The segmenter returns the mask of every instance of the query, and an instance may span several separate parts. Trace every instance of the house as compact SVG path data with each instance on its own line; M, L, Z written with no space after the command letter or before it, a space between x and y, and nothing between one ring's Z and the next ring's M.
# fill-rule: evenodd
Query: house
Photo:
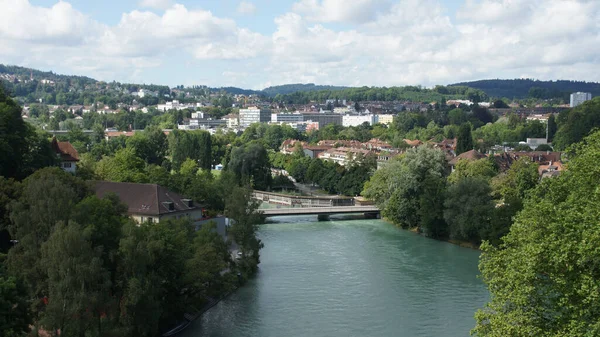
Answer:
M76 174L76 165L79 160L78 151L68 142L61 142L57 141L56 137L52 138L51 146L54 152L56 153L60 160L60 166L64 171Z
M476 150L472 150L462 153L451 160L450 159L449 164L451 167L451 171L454 171L456 164L461 160L475 161L484 158L486 158L486 155L481 153Z
M318 158L319 154L320 154L330 149L330 147L326 146L304 146L303 150L306 156L315 159L313 158Z
M195 202L156 184L146 184L119 182L97 181L93 187L97 197L102 198L110 194L115 194L128 208L127 213L132 219L138 223L143 223L147 222L156 223L170 219L188 218L197 226L206 219L203 207Z

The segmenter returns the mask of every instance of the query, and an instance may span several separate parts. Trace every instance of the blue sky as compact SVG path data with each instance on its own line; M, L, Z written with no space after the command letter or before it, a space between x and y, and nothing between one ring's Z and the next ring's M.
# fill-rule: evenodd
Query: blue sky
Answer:
M590 0L251 0L102 0L0 0L0 63L20 65L69 74L86 75L100 80L178 85L236 86L257 89L276 84L313 82L320 84L370 86L421 85L427 86L488 78L512 78L563 79L600 81L600 1Z

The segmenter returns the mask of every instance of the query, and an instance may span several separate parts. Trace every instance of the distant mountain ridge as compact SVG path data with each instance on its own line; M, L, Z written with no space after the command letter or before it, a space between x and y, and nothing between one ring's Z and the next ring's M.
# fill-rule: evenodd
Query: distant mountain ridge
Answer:
M451 84L450 86L466 86L484 91L489 97L505 97L509 99L520 99L529 97L542 99L551 98L562 98L567 101L570 94L574 92L590 92L595 97L600 95L600 83L579 81L558 80L554 81L542 81L531 79L490 79L486 80L481 80Z
M541 99L559 98L567 102L571 93L579 91L592 93L593 97L600 96L600 83L592 82L560 80L552 81L542 81L531 79L489 79L456 83L447 86L463 86L481 90L491 97L514 99L532 98ZM357 89L357 87L347 86L317 85L313 83L304 84L296 83L268 87L262 90L252 90L235 87L207 87L212 92L226 92L230 94L257 95L262 95L273 98L278 95L287 95L296 93L317 92L331 92L344 91L350 89ZM31 76L38 80L44 79L59 82L70 82L75 81L84 85L99 82L91 77L71 75L62 75L24 67L0 64L0 75L4 74L27 78ZM129 84L128 87L136 86L141 87L162 87L168 92L168 87L157 85ZM8 78L0 78L6 81Z

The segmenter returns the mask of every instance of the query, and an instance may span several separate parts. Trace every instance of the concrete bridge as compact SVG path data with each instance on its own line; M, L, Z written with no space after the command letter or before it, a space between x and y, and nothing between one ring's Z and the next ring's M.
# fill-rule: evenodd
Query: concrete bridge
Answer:
M337 196L297 196L286 194L277 193L254 190L252 196L255 199L267 203L293 207L327 207L350 206L355 206L355 199L351 197Z
M263 217L285 216L306 215L317 215L320 220L327 220L330 215L339 214L354 214L359 213L363 214L368 218L380 218L380 210L375 206L338 206L334 207L307 207L287 208L267 209L261 210Z

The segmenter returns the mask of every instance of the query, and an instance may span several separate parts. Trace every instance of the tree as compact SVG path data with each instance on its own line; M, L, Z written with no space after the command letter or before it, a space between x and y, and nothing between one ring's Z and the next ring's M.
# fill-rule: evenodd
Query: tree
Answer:
M453 239L468 241L475 244L480 244L482 233L489 225L494 209L494 205L491 195L491 189L487 181L479 177L466 177L449 186L444 206L445 206L444 217L448 225L450 236Z
M482 159L471 161L473 160L466 160L462 159L458 161L453 172L449 175L448 180L451 183L456 183L460 180L467 177L475 177L488 180L496 176L497 170L493 163L493 159L487 158L482 158Z
M552 147L550 145L546 144L542 144L537 147L536 147L535 151L553 151Z
M557 126L554 114L551 114L547 122L547 140L548 142L552 142L557 131Z
M267 151L261 143L254 141L235 148L231 151L231 158L227 165L227 169L236 175L238 182L243 183L247 183L251 182L253 188L261 190L267 190L271 184L271 167Z
M440 219L443 208L443 202L434 202L443 187L446 171L446 162L444 154L439 150L422 146L416 149L409 149L401 159L389 163L381 169L376 171L372 178L366 183L362 194L367 198L374 200L382 211L383 215L403 227L411 228L420 226L426 212L433 212L433 219ZM427 227L437 229L431 232L431 236L441 235L440 226L429 223ZM423 210L421 205L429 207Z
M141 183L146 182L147 178L145 174L144 175L145 165L144 160L136 156L135 150L132 148L123 148L125 149L118 150L113 157L105 157L96 164L96 173L104 180L118 182L134 182Z
M17 337L26 336L30 329L30 325L32 322L32 318L27 301L26 290L16 277L7 275L2 265L0 265L0 330L5 337Z
M469 123L465 123L460 126L457 137L456 154L458 155L465 152L472 150L474 146L473 144L473 140L471 132L471 127Z
M31 126L25 123L21 117L21 107L10 98L4 94L2 88L0 88L0 154L0 175L9 178L16 178L20 179L24 178L26 173L31 173L26 161L26 157L29 153L31 137L37 134ZM47 150L50 150L48 141L46 140ZM43 143L39 146L43 147Z
M354 107L354 108L356 112L360 112L361 108L359 103L360 102L356 101Z
M244 255L247 259L243 266L243 270L246 275L254 272L260 262L259 252L263 245L261 241L257 237L258 224L261 224L261 215L258 210L259 202L251 198L251 190L244 187L239 187L233 190L226 203L225 214L234 221L230 229L230 233Z
M597 248L600 244L600 228L597 224L600 196L597 192L597 178L600 174L600 168L596 164L600 158L600 132L596 132L570 149L574 155L566 171L557 178L545 179L533 192L515 221L508 234L498 248L483 243L480 267L483 278L491 293L491 298L485 307L476 313L477 324L472 333L479 336L595 336L600 334L600 322L598 318L600 307L597 297L600 289L598 268L594 267L600 258Z
M560 118L565 120L559 123L559 127L553 139L553 145L558 150L564 150L570 145L580 141L594 128L600 127L600 97L596 97L590 101L587 101L580 105L572 109L563 117Z

